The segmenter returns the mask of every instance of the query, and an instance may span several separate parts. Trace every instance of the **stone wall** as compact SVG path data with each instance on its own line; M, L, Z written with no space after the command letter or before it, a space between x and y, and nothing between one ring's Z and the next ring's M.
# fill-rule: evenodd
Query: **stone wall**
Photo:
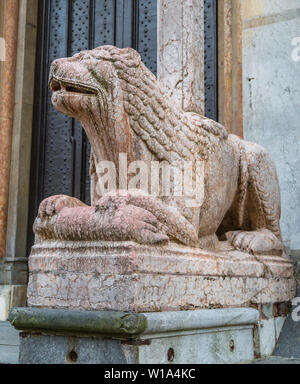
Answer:
M243 2L243 76L244 110L244 135L247 140L258 142L268 150L276 164L279 176L282 196L282 228L285 245L292 250L300 250L300 141L299 106L300 78L299 74L300 66L300 61L293 61L292 54L295 48L292 44L293 39L300 35L300 5L298 0L248 0Z

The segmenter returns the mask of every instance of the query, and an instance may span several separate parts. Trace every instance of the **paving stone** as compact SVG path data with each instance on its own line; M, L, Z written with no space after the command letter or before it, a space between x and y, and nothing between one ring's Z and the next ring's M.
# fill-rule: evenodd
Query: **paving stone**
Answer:
M0 345L0 364L18 364L19 354L19 347L17 346L12 346Z
M0 322L0 364L17 364L19 356L19 332L8 322Z
M17 346L19 345L19 332L8 322L0 322L0 345L4 345Z

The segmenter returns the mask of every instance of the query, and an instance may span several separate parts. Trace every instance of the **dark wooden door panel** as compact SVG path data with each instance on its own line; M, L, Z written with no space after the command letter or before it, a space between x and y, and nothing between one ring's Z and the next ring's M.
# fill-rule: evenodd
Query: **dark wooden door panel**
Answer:
M205 112L206 116L215 120L218 121L218 37L218 19L217 0L204 0L204 17L205 25L204 23L205 33Z

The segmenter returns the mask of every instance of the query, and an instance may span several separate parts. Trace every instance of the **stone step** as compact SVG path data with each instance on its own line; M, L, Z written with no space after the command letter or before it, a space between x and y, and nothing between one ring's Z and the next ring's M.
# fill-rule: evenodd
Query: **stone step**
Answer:
M3 364L18 364L19 354L19 347L17 346L12 346L0 345L0 365Z
M0 345L4 345L19 346L19 332L8 322L0 322Z
M0 322L0 364L17 364L19 355L19 332L8 322Z

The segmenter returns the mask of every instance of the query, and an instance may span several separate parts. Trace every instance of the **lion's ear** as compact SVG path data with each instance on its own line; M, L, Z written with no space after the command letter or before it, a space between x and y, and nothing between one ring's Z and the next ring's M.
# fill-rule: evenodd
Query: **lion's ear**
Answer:
M122 56L123 54L125 59L126 57L126 60L133 62L134 66L138 67L140 65L141 61L141 57L139 53L135 50L132 48L125 48L121 50Z

